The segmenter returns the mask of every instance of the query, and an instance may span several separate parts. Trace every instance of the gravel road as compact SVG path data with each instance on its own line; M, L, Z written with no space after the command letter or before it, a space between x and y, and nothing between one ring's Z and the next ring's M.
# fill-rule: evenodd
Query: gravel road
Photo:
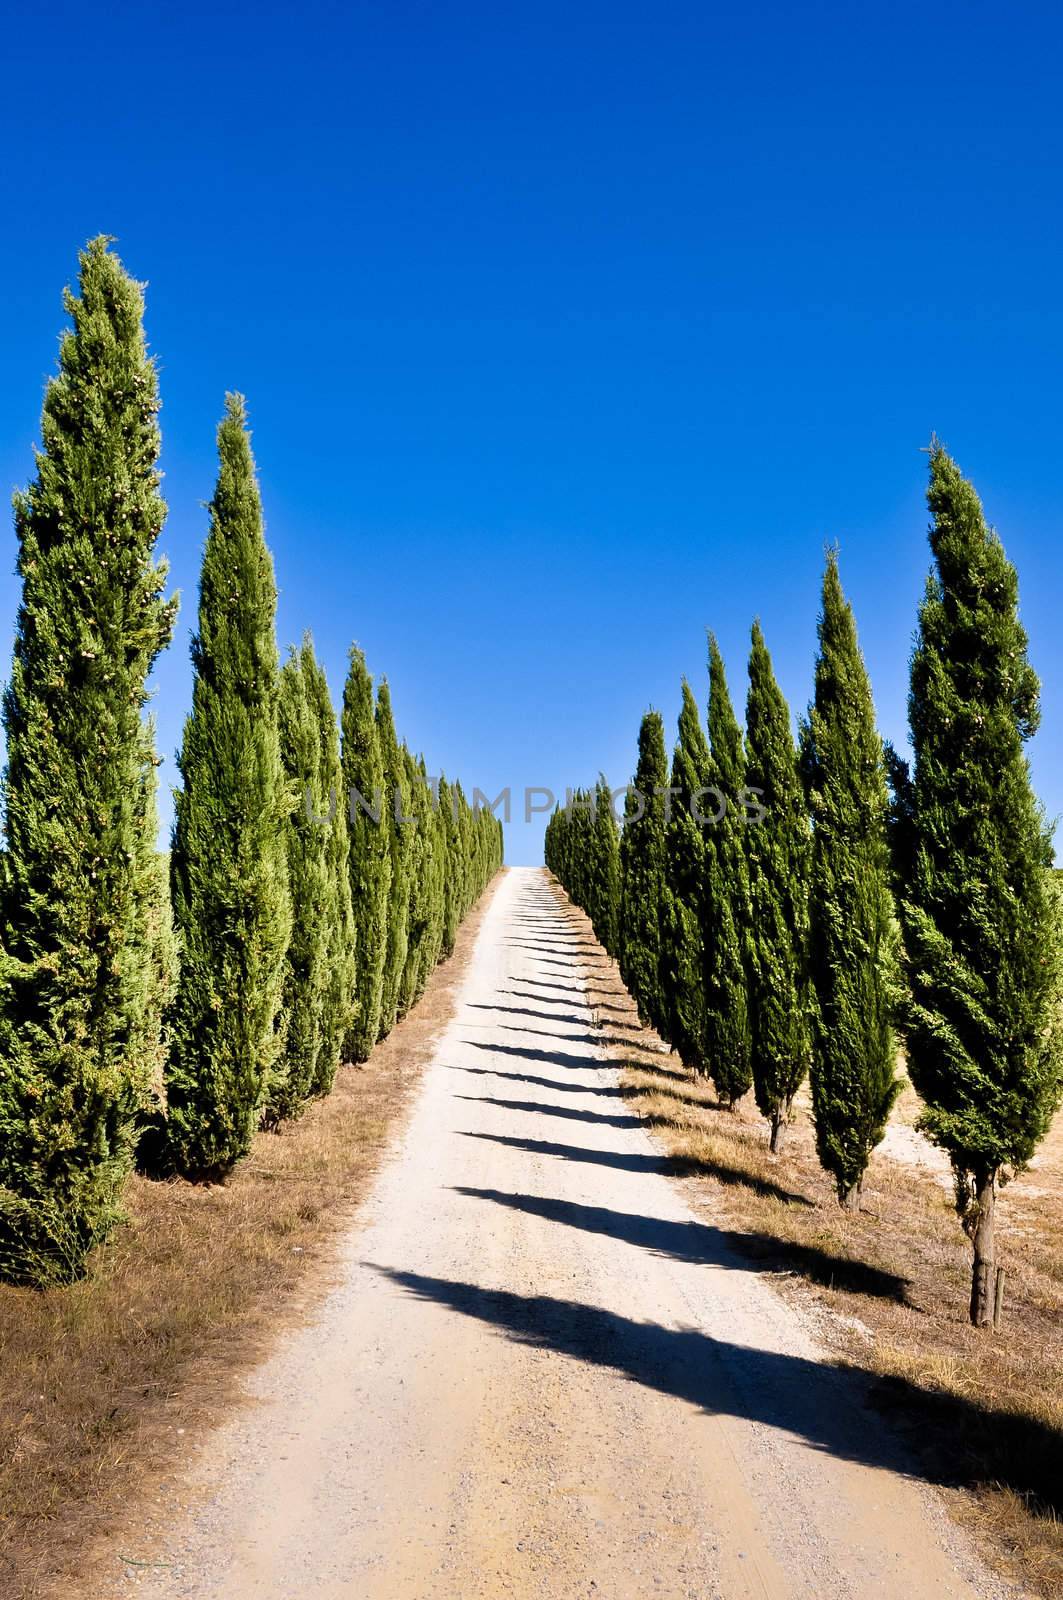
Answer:
M830 1367L797 1314L692 1214L623 1097L584 1000L580 941L542 871L510 869L488 909L466 979L404 1133L345 1244L339 1281L309 1325L288 1335L251 1380L252 1401L215 1434L158 1524L145 1525L138 1557L167 1565L117 1568L110 1594L210 1600L546 1600L698 1600L767 1597L946 1600L998 1594L853 1378Z

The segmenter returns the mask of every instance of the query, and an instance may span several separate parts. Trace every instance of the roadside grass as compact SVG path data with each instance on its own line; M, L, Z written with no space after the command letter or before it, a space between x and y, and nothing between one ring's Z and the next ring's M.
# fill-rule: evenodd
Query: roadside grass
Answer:
M872 1401L908 1438L929 1479L944 1486L948 1505L1002 1575L1034 1595L1063 1594L1063 1121L1059 1117L1033 1168L1002 1191L998 1207L998 1251L1006 1269L1005 1313L999 1334L978 1333L966 1321L971 1255L953 1208L951 1184L936 1155L910 1132L919 1104L909 1086L898 1106L891 1148L905 1152L905 1161L877 1152L871 1163L859 1214L843 1214L817 1160L806 1098L778 1156L768 1154L767 1129L749 1095L736 1114L718 1110L710 1084L691 1079L654 1033L642 1029L614 963L600 951L583 957L590 1001L609 1051L624 1064L622 1087L683 1178L693 1209L729 1231L729 1241L814 1318L818 1336L838 1361L873 1375ZM558 893L572 927L587 936L590 922Z
M492 890L460 929L455 954L433 974L422 1000L361 1068L341 1068L333 1093L276 1133L260 1133L250 1154L224 1186L201 1187L134 1177L127 1192L127 1221L92 1258L88 1277L70 1287L41 1291L0 1286L0 1593L8 1600L84 1593L86 1565L98 1540L118 1541L164 1474L187 1459L196 1435L237 1398L238 1382L281 1330L306 1313L329 1285L331 1251L365 1192L439 1031L451 1015L454 997Z

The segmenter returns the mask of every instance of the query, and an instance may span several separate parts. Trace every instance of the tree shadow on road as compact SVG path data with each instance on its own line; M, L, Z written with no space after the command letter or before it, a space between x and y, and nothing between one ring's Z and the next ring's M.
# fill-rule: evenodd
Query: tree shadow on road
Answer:
M628 1029L635 1033L640 1032L640 1025L627 1020L625 1008L596 1000L593 1004L582 999L575 1002L586 1005L587 1012L610 1013L609 1026ZM555 999L551 993L534 992L529 994L524 989L506 988L497 992L516 998L557 1005L574 1002L570 999ZM533 979L521 978L514 981L523 983L536 989L563 990L568 998L572 995L582 996L585 992L583 986L572 986L558 985L553 982L542 984Z
M531 1028L524 1025L503 1024L495 1024L496 1031L504 1031L515 1032L525 1037L548 1039L553 1038L564 1044L585 1044L591 1046L600 1046L603 1042L608 1043L613 1041L604 1040L600 1034L587 1032L579 1033L558 1033L548 1030Z
M494 1105L503 1109L524 1112L562 1119L609 1126L619 1129L632 1129L641 1125L638 1117L629 1115L605 1113L563 1105L558 1105L541 1102L527 1102L504 1099L493 1096L459 1095L454 1098L482 1104Z
M465 1040L461 1043L489 1053L526 1059L530 1061L562 1067L595 1070L607 1066L617 1067L623 1064L618 1062L603 1062L590 1055L576 1055L560 1050L550 1050L477 1040Z
M813 1247L786 1242L768 1234L721 1229L692 1220L678 1221L636 1214L544 1196L458 1186L455 1191L589 1232L618 1239L665 1258L727 1268L743 1268L751 1258L760 1270L771 1272L797 1272L815 1282L834 1288L906 1303L907 1279L860 1262Z
M478 1009L516 1015L522 1015L549 1022L567 1023L586 1026L587 1018L573 1013L549 1013L526 1007L496 1005L474 1002L466 1002L468 1009Z
M453 1066L450 1070L481 1076L488 1076L522 1083L556 1092L562 1092L626 1098L622 1086L614 1084L585 1084L552 1079L530 1074L467 1066Z
M550 968L552 969L543 975L549 983L555 980L551 977L554 971L567 974L568 978L572 978L572 962L561 962L550 955L543 955L536 953L535 962L536 968ZM531 978L522 978L519 982L532 982ZM525 944L522 949L529 950L534 948Z
M565 939L561 942L554 939L533 939L531 935L524 938L506 939L505 944L515 950L535 950L535 954L558 955L601 955L600 947L583 939Z
M714 1338L694 1328L675 1329L638 1321L604 1309L544 1295L524 1295L367 1263L370 1268L419 1299L441 1305L495 1327L513 1341L614 1371L655 1392L673 1396L707 1414L738 1417L801 1438L811 1449L842 1460L954 1487L972 1488L991 1480L1032 1499L1050 1515L1063 1509L1063 1437L1035 1419L999 1411L898 1378L881 1380L850 1364L828 1364L804 1357L753 1348ZM885 1420L903 1424L906 1438ZM872 1404L885 1418L872 1420Z
M535 1154L551 1155L561 1159L597 1165L628 1172L711 1176L722 1182L742 1185L763 1196L777 1199L786 1203L812 1207L814 1203L805 1195L784 1188L769 1180L758 1178L738 1169L731 1169L719 1161L706 1158L658 1156L641 1152L623 1152L575 1146L511 1135L501 1135L463 1130L463 1136L488 1140Z
M539 990L559 991L566 995L577 995L582 996L585 992L583 984L561 984L552 978L547 982L532 978L522 976L514 980L528 987ZM501 989L497 992L515 995L522 998L543 998L536 995L529 996L516 989Z

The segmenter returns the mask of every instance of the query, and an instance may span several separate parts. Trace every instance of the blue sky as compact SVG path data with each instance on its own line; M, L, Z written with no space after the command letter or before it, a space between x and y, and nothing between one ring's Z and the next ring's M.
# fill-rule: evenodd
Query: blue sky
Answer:
M885 735L904 741L907 656L926 567L925 445L935 429L974 480L1017 568L1032 658L1044 681L1044 724L1030 755L1049 812L1063 812L1063 632L1058 621L1063 565L1060 12L1049 5L565 5L338 5L84 8L63 1L6 17L0 276L0 480L24 484L78 246L103 230L148 289L147 330L160 367L168 519L162 542L184 601L176 640L154 675L165 784L190 698L188 645L224 390L246 392L280 589L280 643L311 629L338 697L351 638L391 681L399 729L430 763L490 791L630 776L639 715L653 703L673 729L684 672L705 701L705 628L717 631L741 700L750 620L758 614L795 713L809 696L823 543L838 540ZM4 661L17 602L11 519L0 577ZM507 830L511 862L541 860L541 822Z

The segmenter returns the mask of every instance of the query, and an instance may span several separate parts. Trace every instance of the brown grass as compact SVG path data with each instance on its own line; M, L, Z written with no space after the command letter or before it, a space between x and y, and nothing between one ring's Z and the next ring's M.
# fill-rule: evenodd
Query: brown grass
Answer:
M817 1160L807 1105L802 1105L779 1157L767 1152L767 1127L749 1096L736 1115L717 1110L710 1085L691 1079L654 1033L643 1030L614 965L603 953L586 958L590 1000L605 1039L626 1064L623 1085L684 1178L692 1207L731 1230L732 1242L815 1317L820 1340L843 1362L876 1375L875 1400L910 1439L930 1479L945 1486L950 1509L974 1534L999 1572L1045 1597L1063 1593L1063 1117L1058 1119L1032 1170L1003 1191L998 1206L1000 1255L1007 1272L1004 1326L998 1335L976 1332L967 1323L970 1253L953 1208L951 1189L929 1170L876 1153L870 1168L859 1214L844 1214ZM908 1088L896 1114L901 1123L914 1121L919 1102ZM585 940L593 939L588 920L564 900L566 914Z
M366 1067L342 1069L332 1095L279 1133L263 1133L226 1186L205 1188L133 1178L128 1191L128 1221L94 1258L86 1280L71 1287L39 1292L0 1286L0 1591L7 1600L33 1600L59 1592L70 1595L93 1543L123 1527L131 1497L149 1494L154 1483L186 1455L193 1436L234 1400L237 1379L259 1358L273 1335L304 1313L327 1286L333 1245L350 1221L446 1020L491 890L460 930L455 955L434 974L419 1005L374 1052Z

